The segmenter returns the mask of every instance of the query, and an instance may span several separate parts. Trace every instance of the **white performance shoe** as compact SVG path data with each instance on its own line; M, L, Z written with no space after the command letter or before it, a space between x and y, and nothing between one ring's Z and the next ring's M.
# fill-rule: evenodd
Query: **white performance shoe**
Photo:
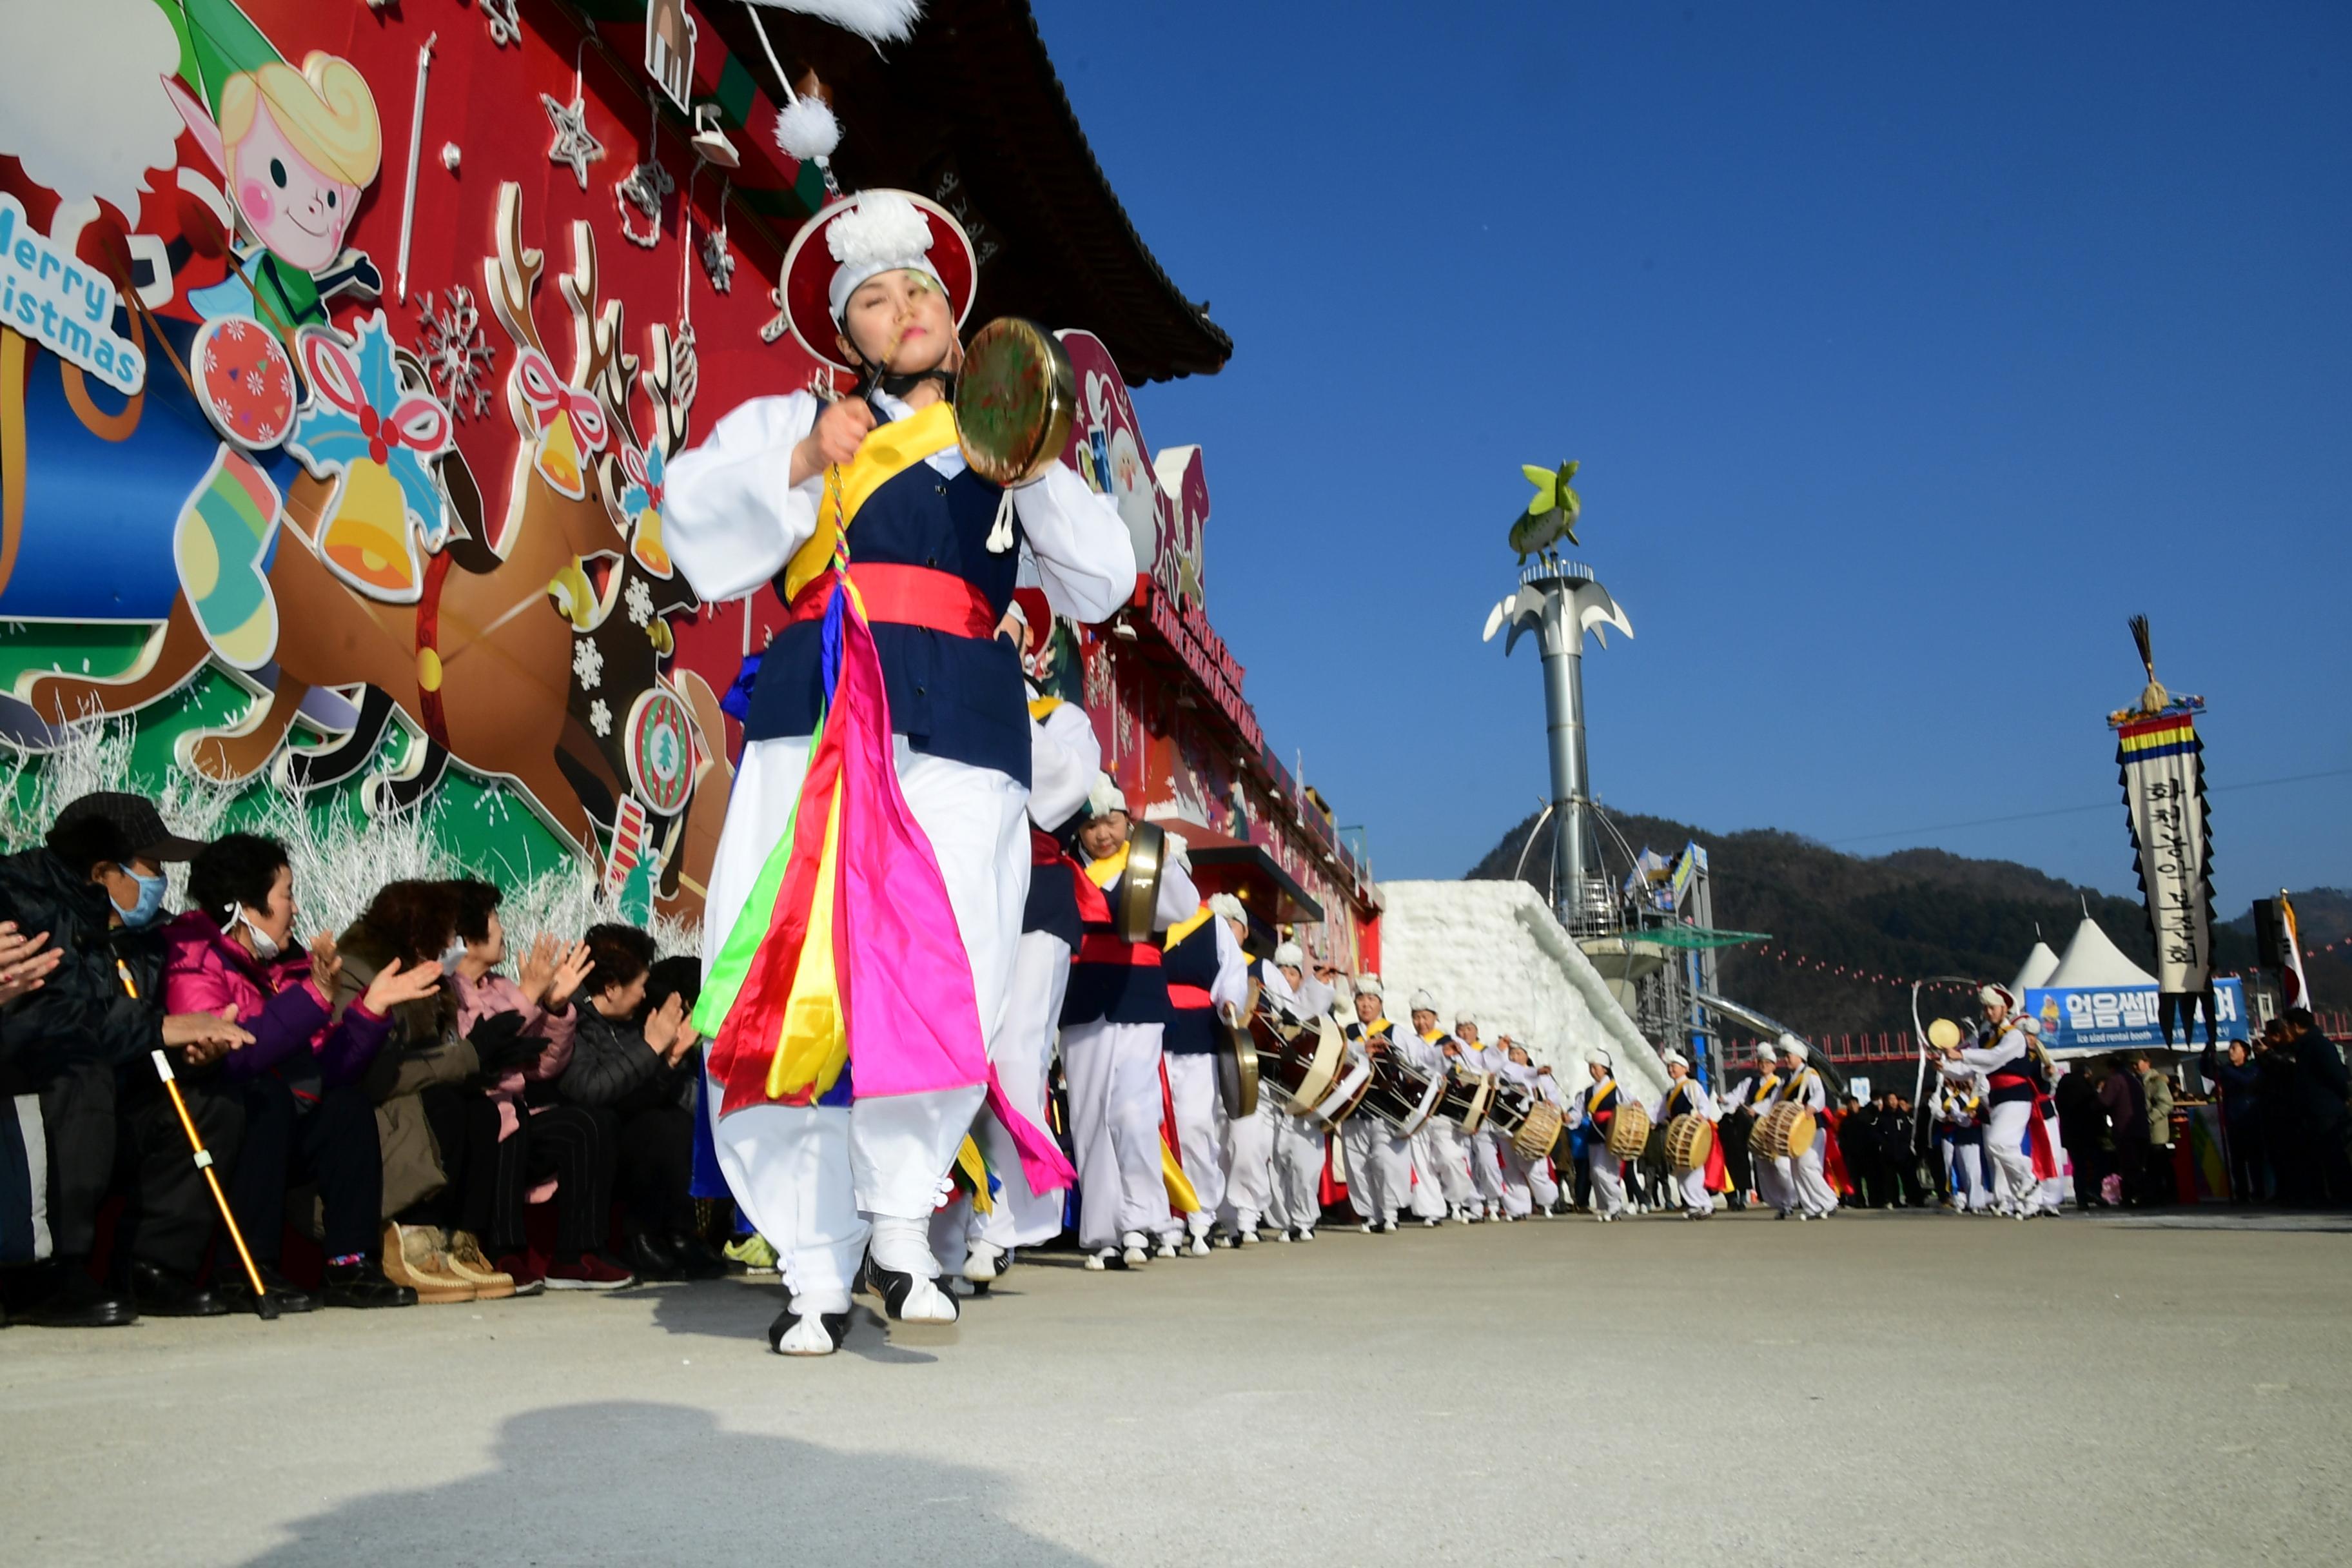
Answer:
M1005 1254L993 1244L982 1241L976 1241L971 1244L962 1271L964 1280L978 1284L991 1283L1001 1276Z
M1201 1234L1192 1237L1189 1247L1186 1250L1190 1257L1203 1258L1210 1256L1211 1247L1208 1238Z
M1141 1233L1130 1231L1122 1236L1122 1255L1124 1262L1131 1267L1143 1265L1149 1261L1150 1255L1148 1240Z

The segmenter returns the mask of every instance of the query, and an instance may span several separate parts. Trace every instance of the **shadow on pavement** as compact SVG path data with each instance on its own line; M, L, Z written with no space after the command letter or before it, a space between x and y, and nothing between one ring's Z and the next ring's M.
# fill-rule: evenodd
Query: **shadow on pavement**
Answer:
M1006 1483L989 1470L893 1453L845 1454L789 1437L723 1431L707 1411L642 1402L555 1406L512 1417L501 1427L493 1470L439 1487L380 1491L290 1525L293 1540L248 1561L262 1565L407 1561L448 1563L667 1563L697 1561L1012 1563L1076 1568L1096 1562L1002 1520L990 1505Z

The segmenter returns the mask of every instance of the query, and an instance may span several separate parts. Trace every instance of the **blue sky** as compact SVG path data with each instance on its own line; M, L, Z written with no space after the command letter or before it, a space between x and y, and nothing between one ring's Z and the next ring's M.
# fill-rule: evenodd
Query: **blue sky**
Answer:
M2279 885L2352 884L2352 633L2346 474L2352 437L2352 6L2310 5L1221 5L1037 0L1041 26L1095 149L1148 244L1237 341L1227 370L1138 395L1150 440L1206 447L1209 602L1271 737L1368 837L1381 876L1457 876L1546 791L1538 666L1477 636L1514 574L1504 532L1527 494L1518 464L1580 458L1584 549L1639 634L1586 657L1593 787L1604 803L1725 828L1780 826L1873 855L1916 843L2017 859L2120 893L2135 889L2120 805L1983 826L1914 829L2117 800L2106 713L2139 690L2126 616L2151 615L2160 678L2205 697L2218 887L2225 915Z

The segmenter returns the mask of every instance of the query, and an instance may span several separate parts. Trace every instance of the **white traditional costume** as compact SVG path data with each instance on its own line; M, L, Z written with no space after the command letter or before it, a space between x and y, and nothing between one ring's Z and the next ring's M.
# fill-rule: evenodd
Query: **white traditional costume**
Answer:
M1587 1128L1585 1156L1592 1191L1592 1208L1596 1218L1604 1223L1613 1220L1625 1209L1626 1200L1620 1159L1608 1146L1608 1137L1620 1100L1620 1090L1609 1070L1613 1065L1606 1052L1591 1052L1592 1066L1600 1070L1591 1082L1570 1103L1569 1126Z
M1840 1205L1823 1173L1824 1142L1833 1134L1826 1120L1827 1089L1818 1071L1805 1063L1806 1048L1794 1036L1784 1036L1780 1043L1785 1075L1774 1096L1774 1103L1797 1103L1810 1110L1815 1119L1816 1135L1802 1155L1773 1160L1783 1194L1801 1218L1823 1218L1834 1213Z
M1685 1069L1685 1076L1673 1080L1652 1114L1653 1125L1664 1129L1681 1114L1697 1114L1710 1123L1719 1123L1722 1112L1707 1088L1688 1073L1689 1060L1677 1051L1668 1050L1662 1058L1670 1066L1680 1063ZM1674 1178L1679 1187L1685 1213L1695 1217L1706 1217L1714 1212L1713 1195L1706 1187L1706 1169L1703 1163L1698 1168L1677 1173Z
M1029 731L1016 654L992 634L1014 588L1015 557L997 541L1026 539L1053 607L1088 622L1108 617L1131 595L1136 569L1129 534L1112 506L1065 466L1008 494L966 468L945 403L919 409L877 390L868 398L882 419L849 465L793 480L794 454L823 410L809 393L754 398L669 467L665 522L670 554L706 604L775 586L789 616L762 656L706 908L704 1005L719 1161L745 1214L775 1247L793 1302L771 1341L795 1353L823 1353L838 1342L862 1254L896 1316L952 1319L925 1233L950 1165L984 1096L987 1047L1007 1005L1028 878ZM793 335L817 358L840 364L835 339L851 291L880 272L908 269L940 286L959 323L971 300L975 266L969 238L942 207L900 192L869 192L835 205L804 226L785 258L782 290ZM895 963L916 976L903 997L848 981ZM794 925L787 898L826 919L848 910L841 930ZM806 779L832 803L792 833ZM899 1028L866 1026L919 994L934 996ZM841 877L840 901L806 887L807 876ZM843 737L863 733L872 748L839 763ZM902 888L874 885L902 868L914 879Z

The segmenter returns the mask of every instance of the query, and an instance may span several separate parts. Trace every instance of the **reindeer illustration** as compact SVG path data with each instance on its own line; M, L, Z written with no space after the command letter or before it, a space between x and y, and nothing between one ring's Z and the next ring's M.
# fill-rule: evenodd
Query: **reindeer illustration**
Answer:
M573 268L557 279L573 329L569 374L557 374L531 312L544 256L521 241L520 187L508 183L499 189L496 254L483 264L491 302L518 352L509 394L525 434L515 458L501 516L492 520L460 455L441 462L442 484L465 532L431 558L415 604L390 604L357 593L327 571L316 552L317 535L335 497L335 481L305 473L286 489L286 539L273 555L267 580L283 616L274 688L233 728L183 736L179 761L205 776L231 782L248 777L276 756L306 698L316 689L365 685L359 722L350 739L330 751L289 755L288 781L302 787L348 776L372 754L395 711L429 741L394 792L395 801L422 795L453 759L471 773L511 781L575 848L595 851L597 816L585 797L626 791L625 765L582 727L575 671L592 664L579 650L589 563L627 559L593 470L604 442L577 440L577 429L625 424L628 378L636 362L621 353L621 305L599 302L593 236L584 221L572 225ZM48 672L22 682L16 695L49 723L131 711L191 680L209 657L205 637L183 593L137 669L110 681ZM691 375L658 328L654 339L657 379L647 385L664 446L682 445ZM565 486L529 429L524 404L553 398L579 416L566 451L581 482ZM723 755L714 806L725 810ZM626 572L615 572L605 588L618 593ZM651 685L651 668L624 676ZM610 592L589 594L609 614Z

